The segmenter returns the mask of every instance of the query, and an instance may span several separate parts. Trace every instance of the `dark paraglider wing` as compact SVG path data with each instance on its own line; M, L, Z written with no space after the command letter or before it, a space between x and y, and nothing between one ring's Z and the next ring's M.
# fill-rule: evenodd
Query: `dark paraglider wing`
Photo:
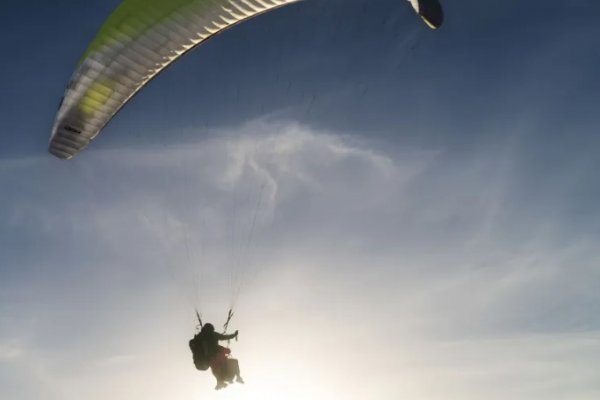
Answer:
M433 29L437 29L443 24L444 16L442 6L438 0L409 0L413 7L417 13L423 20L427 25Z

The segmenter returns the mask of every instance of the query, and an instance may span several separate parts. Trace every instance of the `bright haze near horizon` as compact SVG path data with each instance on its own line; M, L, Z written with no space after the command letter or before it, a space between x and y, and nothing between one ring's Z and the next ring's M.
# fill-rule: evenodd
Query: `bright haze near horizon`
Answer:
M460 400L595 400L600 398L600 175L600 79L600 3L594 0L502 1L445 0L445 25L436 32L425 27L405 0L307 0L275 11L233 28L190 53L151 83L122 110L92 145L71 161L59 161L46 152L57 105L76 63L104 20L118 4L118 0L30 2L4 0L0 20L0 115L0 393L3 400L291 399ZM215 392L212 374L195 371L187 345L196 325L190 294L190 271L202 272L199 297L204 319L222 325L230 302L232 276L243 278L231 328L240 330L240 341L230 343L247 383ZM235 271L227 267L236 231L243 250Z

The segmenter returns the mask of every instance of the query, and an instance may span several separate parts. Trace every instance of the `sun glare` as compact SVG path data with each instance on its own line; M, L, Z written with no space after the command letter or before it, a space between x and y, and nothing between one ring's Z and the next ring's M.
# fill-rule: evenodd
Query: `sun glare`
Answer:
M262 400L275 399L298 400L304 400L308 399L317 400L323 400L326 398L324 394L320 392L319 387L300 387L300 385L286 382L271 382L266 380L258 382L250 382L244 385L235 385L224 390L218 397L224 399L249 400Z
M332 390L329 383L324 379L322 374L318 371L312 371L304 370L301 366L288 365L284 368L275 368L271 370L260 373L253 369L248 369L249 373L245 376L246 384L233 384L219 392L215 392L213 398L243 400L268 400L272 399L303 400L309 399L314 400L323 400L331 398Z

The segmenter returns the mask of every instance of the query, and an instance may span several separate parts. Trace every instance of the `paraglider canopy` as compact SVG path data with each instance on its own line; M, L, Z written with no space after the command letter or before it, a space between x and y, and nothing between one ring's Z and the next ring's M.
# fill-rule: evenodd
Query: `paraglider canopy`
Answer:
M69 159L87 146L122 107L152 79L184 54L213 36L234 25L266 12L300 0L124 0L104 24L84 54L66 90L54 124L49 149L50 153L60 158Z
M444 18L443 10L438 0L409 0L413 7L417 13L423 20L427 25L433 29L437 29L442 25Z

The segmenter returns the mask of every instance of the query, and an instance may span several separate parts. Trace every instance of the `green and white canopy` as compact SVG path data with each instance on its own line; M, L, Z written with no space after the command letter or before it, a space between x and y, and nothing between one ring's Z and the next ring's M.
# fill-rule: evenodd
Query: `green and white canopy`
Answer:
M214 35L238 23L265 12L299 0L125 0L105 23L85 53L68 86L56 118L49 149L50 153L60 158L69 159L88 145L119 110L147 83L164 69L184 54Z

